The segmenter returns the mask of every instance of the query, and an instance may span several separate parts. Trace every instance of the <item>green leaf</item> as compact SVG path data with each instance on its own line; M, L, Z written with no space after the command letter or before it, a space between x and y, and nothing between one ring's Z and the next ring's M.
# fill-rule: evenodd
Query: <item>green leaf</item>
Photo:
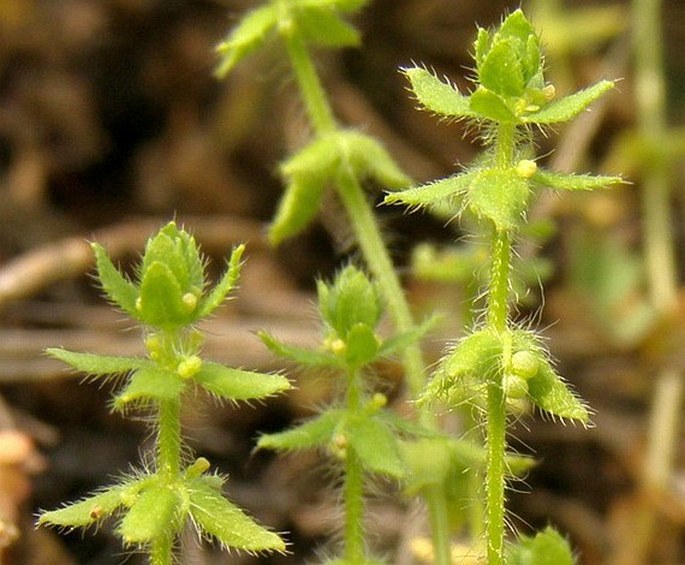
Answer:
M477 67L481 66L491 44L491 33L486 29L482 28L478 28L477 38L474 43L474 56Z
M456 87L439 79L427 70L422 68L414 67L401 70L409 80L413 91L420 104L426 109L440 115L452 117L458 119L479 117L471 109L469 102L469 97L460 94Z
M469 102L471 110L479 117L500 122L516 122L516 117L505 101L496 93L486 88L479 86L471 95Z
M570 120L584 110L592 103L614 87L615 83L611 81L604 80L596 84L573 94L549 103L538 111L523 115L520 119L522 123L535 124L550 124L566 122Z
M343 163L351 167L359 179L372 178L382 185L387 188L402 188L411 184L411 179L404 174L386 150L379 142L367 135L353 130L340 132L339 139L339 152L344 156Z
M309 182L324 182L324 179L332 178L335 174L341 158L340 145L340 137L344 132L337 131L318 137L281 164L280 171L284 178L289 179L293 178L305 179Z
M429 383L427 388L420 400L422 402L430 402L443 399L451 405L456 405L466 401L478 402L478 396L485 391L485 378L494 371L498 370L502 348L501 339L493 332L483 329L461 339L452 350L441 360L434 377Z
M325 367L334 367L339 365L339 359L327 352L303 348L282 343L277 339L266 332L258 330L257 335L271 352L279 356L290 360L304 367L320 368Z
M146 404L151 401L177 400L181 394L186 382L174 371L151 367L145 367L135 372L129 379L128 383L120 393L115 396L114 405L115 410L122 410L131 402Z
M261 435L256 446L261 449L270 449L280 451L289 451L309 449L328 446L332 442L336 430L345 416L346 412L342 410L331 409L294 428L278 433Z
M137 318L136 303L138 295L138 290L135 285L121 274L111 261L104 248L96 243L92 243L91 246L95 254L98 277L107 296L111 301L131 316Z
M492 221L497 229L508 231L514 229L519 225L523 214L527 207L530 191L529 180L519 177L513 169L482 169L474 175L469 187L467 198L470 208L480 218L486 218Z
M104 491L90 496L85 499L56 510L41 513L37 522L38 526L46 525L70 528L81 528L90 526L108 517L124 504L122 496L127 487L121 486L114 486Z
M360 36L356 29L348 23L344 21L332 10L327 6L319 8L312 6L298 10L296 19L299 30L307 42L322 46L337 47L358 46L360 42Z
M275 533L269 531L257 523L236 506L227 500L211 483L207 477L201 477L188 484L188 493L190 504L190 512L193 520L202 532L214 537L223 545L249 552L272 551L284 553L286 548L283 540Z
M113 375L126 373L133 370L151 366L151 362L145 359L136 357L110 356L86 353L74 352L59 348L48 348L44 351L47 355L64 362L78 371L82 372L95 376Z
M528 380L529 398L539 407L553 416L577 420L584 424L588 424L590 420L590 415L587 408L583 402L573 394L567 385L548 362L543 362L540 366L535 377Z
M389 428L381 421L375 418L365 417L361 418L350 418L345 422L344 433L349 443L364 467L368 471L400 479L406 471L401 459L396 438Z
M350 329L345 340L346 346L345 356L346 362L349 366L361 367L370 363L377 357L379 350L379 341L372 328L364 324L356 324Z
M216 71L217 77L224 77L232 70L239 61L262 45L270 33L278 23L278 4L271 4L258 8L247 14L222 43L216 48L221 58L220 64Z
M222 277L203 300L202 299L194 316L195 319L202 319L214 312L226 299L228 295L235 287L240 274L241 266L241 259L245 249L245 245L241 244L233 249L229 260L227 269Z
M156 481L142 491L121 522L118 531L126 545L141 545L150 543L159 538L177 534L181 527L184 517L180 514L181 502L178 491Z
M489 51L477 69L480 84L487 89L502 96L519 97L524 93L525 85L520 58L519 39L502 38L497 34Z
M276 214L269 228L268 236L271 244L277 246L283 241L300 233L309 226L319 210L326 185L325 180L318 178L302 178L298 177L289 181L284 194L280 201Z
M261 399L282 392L291 388L290 381L281 375L251 372L224 366L220 364L204 361L200 370L192 378L201 386L215 396L221 399L236 401L242 400Z
M465 193L477 172L466 172L436 181L417 186L403 191L390 193L385 198L384 203L402 203L411 206L427 206L442 200L459 196Z
M575 561L573 555L569 542L555 530L548 525L542 532L538 532L534 537L522 536L518 542L512 549L507 561L508 565L573 565Z
M399 333L383 341L377 354L381 357L386 357L402 351L408 346L420 340L436 325L440 318L437 314L426 319L419 325L414 327L408 331Z
M531 181L546 187L565 190L592 190L604 188L624 183L625 182L621 177L613 176L580 175L554 172L538 169L531 179Z
M168 330L176 329L191 322L193 317L188 314L183 299L183 292L172 272L164 263L154 262L145 269L144 276L141 282L140 289L139 306L136 318L149 325L158 327Z

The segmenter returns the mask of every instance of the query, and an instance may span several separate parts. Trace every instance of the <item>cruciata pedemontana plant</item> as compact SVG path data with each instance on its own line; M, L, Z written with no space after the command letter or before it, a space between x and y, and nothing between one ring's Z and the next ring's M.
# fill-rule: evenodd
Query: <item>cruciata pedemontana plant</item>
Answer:
M330 561L330 565L374 565L382 562L369 556L366 547L363 519L365 475L376 475L398 480L403 479L406 471L402 455L402 437L429 433L419 426L400 417L386 408L387 399L385 395L372 389L370 378L373 374L370 364L380 359L395 354L408 344L418 339L429 328L430 320L415 330L383 339L376 333L383 309L382 299L376 286L357 268L349 266L342 270L331 285L319 281L317 286L319 309L324 329L322 343L318 349L305 349L285 344L263 331L260 335L263 341L274 353L307 368L339 375L342 381L341 397L319 415L297 427L280 433L262 435L257 447L285 451L320 448L342 463L344 480L342 495L345 509L344 546L341 558Z
M363 132L341 126L336 120L325 90L322 85L311 52L314 47L357 47L361 36L344 18L368 4L368 0L266 0L265 4L247 13L217 48L221 61L217 70L217 76L225 77L244 57L271 42L280 42L291 65L312 131L310 142L283 162L280 169L286 188L268 232L274 246L302 232L313 220L321 207L325 191L331 187L341 202L366 265L384 299L385 305L398 333L411 332L417 327L369 200L362 187L370 183L386 188L398 189L410 186L411 182L380 143ZM419 490L426 500L429 512L436 564L445 565L450 562L449 519L444 485L438 481L421 482ZM426 366L418 341L411 341L400 351L410 396L415 399L425 387ZM426 426L436 427L434 415L428 410L419 409L418 419ZM425 452L419 442L415 447Z
M124 376L124 383L113 399L114 410L144 409L151 413L150 423L155 439L154 449L145 459L142 466L83 500L40 515L38 523L67 529L97 527L110 515L118 518L117 533L124 545L148 553L151 565L170 565L174 560L173 551L179 534L190 521L201 536L216 539L222 546L253 553L265 551L285 552L285 543L279 536L256 523L221 494L225 478L209 471L210 463L203 457L192 459L189 447L182 440L181 409L185 396L203 390L222 402L262 399L290 388L289 381L281 375L256 373L227 367L201 358L202 334L194 325L213 313L225 300L237 282L244 245L238 246L232 252L226 272L214 287L209 290L205 272L205 263L192 236L171 222L148 240L135 282L120 273L101 246L93 243L99 280L109 300L145 328L146 357L123 357L74 352L58 348L47 349L49 355L94 378Z
M483 322L447 352L421 398L422 402L444 401L452 408L467 403L478 408L484 421L487 460L485 485L487 558L489 565L505 563L505 498L507 414L521 410L521 404L532 404L553 417L572 420L588 425L590 417L588 409L556 372L540 339L532 330L515 327L510 315L511 263L515 239L523 224L534 188L543 187L566 190L591 190L621 183L620 177L565 174L544 170L535 161L532 131L569 121L615 85L605 80L567 97L556 99L554 86L545 82L543 71L544 64L539 38L521 10L515 10L494 30L479 29L474 46L475 66L474 89L467 95L423 68L414 67L403 70L421 107L446 119L467 121L481 132L485 150L472 164L456 175L388 195L386 202L426 208L451 206L455 216L468 212L473 214L490 245L489 279L485 293L487 304ZM527 538L511 550L508 562L526 562L526 554L564 539L548 529L531 540ZM566 550L564 560L554 563L572 562L570 551Z

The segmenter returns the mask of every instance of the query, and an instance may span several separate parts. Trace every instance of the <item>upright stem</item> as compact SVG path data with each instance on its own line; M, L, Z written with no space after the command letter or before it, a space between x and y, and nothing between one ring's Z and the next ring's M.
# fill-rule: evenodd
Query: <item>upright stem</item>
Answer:
M348 449L346 454L345 465L344 493L345 513L345 545L344 552L345 562L349 564L362 564L365 560L365 553L363 519L363 470L359 459L353 450ZM353 415L359 411L361 406L361 392L360 375L358 370L352 370L349 376L347 395L347 406L349 413Z
M353 174L349 173L340 176L338 180L340 196L355 233L356 240L365 258L366 263L380 287L398 331L402 332L410 330L414 324L409 305L381 235L381 231L358 180ZM287 49L309 117L318 135L322 135L335 130L336 126L332 111L310 55L298 37L290 35L286 38ZM416 345L410 345L405 354L405 368L411 394L416 397L423 387L425 381L423 372L424 364L420 348Z
M487 416L486 508L487 555L489 565L501 565L504 561L505 485L506 421L505 397L502 382L503 375L498 371L488 376L487 389ZM511 236L508 232L495 230L492 237L491 252L491 274L488 295L487 323L489 327L502 334L506 331L508 315L509 281L511 254Z
M506 406L501 372L497 371L488 376L487 385L486 508L487 557L489 565L502 565L504 561L505 501ZM512 235L509 231L493 228L491 243L490 279L488 287L487 326L503 336L506 332L509 313L509 301ZM515 126L508 124L500 124L495 149L496 166L503 168L511 167L513 163L516 138Z
M358 179L350 172L338 177L338 192L367 265L382 292L389 312L398 332L410 331L414 326L412 314L404 292L382 237L380 228L365 196ZM286 36L287 49L309 117L318 135L322 135L335 131L336 123L325 92L322 87L311 57L300 39L291 34ZM432 527L433 543L436 557L434 565L450 565L450 543L448 530L436 530L446 526L448 522L446 505L439 502L440 496L430 496L427 500ZM410 395L416 399L425 386L424 361L419 344L411 344L403 351L403 363ZM419 418L424 425L436 427L435 417L428 409L419 411Z
M318 134L328 133L334 131L336 127L334 116L325 93L322 87L314 64L307 50L300 37L292 33L284 37L289 58L297 79L298 85L303 97L309 118Z
M165 400L160 402L158 413L158 425L159 427L157 439L157 466L159 475L169 483L175 482L181 476L181 441L180 400Z

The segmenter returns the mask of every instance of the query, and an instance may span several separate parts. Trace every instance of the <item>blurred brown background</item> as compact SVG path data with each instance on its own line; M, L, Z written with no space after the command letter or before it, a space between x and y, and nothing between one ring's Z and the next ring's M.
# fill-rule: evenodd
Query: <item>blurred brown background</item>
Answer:
M139 334L101 299L94 285L87 240L97 239L124 263L138 256L148 235L174 215L194 233L218 270L232 244L246 240L248 249L239 298L208 324L207 356L239 366L275 370L282 366L260 344L253 331L265 327L286 341L314 343L317 336L312 293L314 276L328 276L355 251L334 198L312 230L274 250L265 243L264 230L281 194L277 163L306 140L304 117L286 63L275 46L249 58L223 83L213 78L214 47L254 2L241 0L0 0L0 505L2 562L11 565L140 563L138 556L126 556L108 530L66 535L33 530L34 512L82 495L135 463L147 437L144 423L109 414L110 385L83 384L40 353L48 345L125 355L141 352ZM525 239L520 254L545 258L550 265L543 296L536 284L520 306L520 318L541 325L562 371L597 411L595 430L563 427L532 417L517 427L515 447L542 460L527 480L529 494L511 494L512 519L524 533L551 522L569 536L583 563L629 563L621 548L635 533L644 501L658 513L660 523L644 563L684 564L685 477L676 463L666 491L651 494L641 488L655 373L663 367L682 372L685 361L683 310L655 316L649 306L641 250L640 181L647 152L630 153L635 116L629 2L559 2L556 21L543 14L544 0L529 8L549 47L549 76L561 94L603 78L622 78L618 89L577 128L561 128L538 138L543 161L554 168L624 174L634 183L611 193L539 198L532 218L553 218L557 230L545 240ZM461 88L468 88L469 51L477 23L488 27L520 2L453 0L374 0L355 20L365 38L362 49L316 55L339 120L377 135L417 182L444 176L475 155L474 136L460 125L442 123L416 110L398 68L416 61L450 77ZM328 399L329 382L294 372L297 391L258 407L218 407L199 398L187 418L193 447L229 475L228 492L235 501L276 530L291 532L292 555L260 558L200 550L190 534L182 563L304 563L325 547L338 515L326 465L314 454L282 459L252 451L257 433L281 429ZM379 207L379 212L418 311L437 306L463 311L461 286L418 280L409 273L409 252L418 240L444 245L463 238L465 232L424 215ZM676 0L664 3L668 120L675 129L662 145L672 148L669 164L674 189L671 222L676 250L683 242L682 168L685 67L685 4ZM406 547L421 530L421 517L389 487L372 500L370 524L378 547L398 563L415 563ZM457 337L462 325L457 314L428 341L427 352L435 361L446 339ZM580 17L587 7L606 7L603 17ZM398 383L398 367L379 368L391 382ZM684 269L678 250L678 274Z

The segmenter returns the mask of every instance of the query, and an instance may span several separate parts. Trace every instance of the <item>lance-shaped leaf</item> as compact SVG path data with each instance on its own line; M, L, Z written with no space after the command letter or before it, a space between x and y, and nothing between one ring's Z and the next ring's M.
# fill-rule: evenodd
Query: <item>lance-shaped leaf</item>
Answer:
M85 499L59 509L42 513L37 521L38 525L48 525L69 528L80 528L92 525L106 518L123 505L126 497L127 486L113 486L102 492L90 496Z
M220 77L226 76L241 59L261 46L277 25L279 17L278 5L274 2L265 6L258 8L248 13L223 42L218 45L217 50L222 59L216 73Z
M396 334L387 339L383 340L378 353L380 357L387 357L403 350L408 346L422 339L437 323L441 316L435 315L428 318L419 325L407 331Z
M98 277L107 296L111 301L132 317L137 318L136 301L138 297L138 290L134 284L121 274L111 261L104 248L100 245L92 242L91 246L95 254Z
M322 199L326 184L325 180L320 178L301 178L297 177L289 181L284 194L279 203L275 217L269 227L268 235L271 245L278 245L283 241L298 234L308 227L320 209Z
M173 401L178 399L185 385L185 381L181 378L177 372L153 367L145 367L132 374L126 386L114 397L114 408L121 411L130 403L145 404L151 401Z
M187 487L190 506L190 513L194 522L202 532L216 538L222 545L250 552L270 551L285 552L285 543L277 534L266 529L258 524L236 506L225 498L209 479L203 476L191 482Z
M267 374L247 371L224 366L220 364L211 362L203 362L199 371L191 377L195 381L209 392L220 399L236 401L265 398L291 388L290 381L281 375L275 374Z
M539 168L530 180L535 183L545 187L566 190L592 190L610 187L625 182L621 177L613 176L580 175L547 171Z
M596 84L585 89L557 100L551 102L537 111L525 114L519 118L523 124L538 124L542 125L560 123L568 121L577 115L585 109L592 103L614 87L615 83L611 81L603 80Z
M290 451L326 447L332 442L336 431L339 427L346 413L343 409L331 409L296 427L282 432L262 435L259 439L257 445L261 449L270 449L280 451Z
M468 96L461 95L456 87L439 79L427 70L419 67L401 69L410 82L412 91L423 108L440 115L458 119L467 118L475 118L479 116L471 109Z
M398 192L389 193L385 198L384 203L403 203L412 206L422 207L427 206L446 199L459 196L465 193L471 183L478 173L478 171L466 172L433 182L428 183Z
M119 526L118 531L126 545L143 545L163 537L177 534L182 525L183 517L180 511L181 506L181 498L178 491L159 481L155 481L141 492L136 500L126 514Z
M227 270L219 281L199 304L194 316L195 320L204 318L216 310L226 299L228 295L235 287L240 274L241 266L241 259L246 246L242 244L234 248L229 259Z
M338 151L342 158L340 165L344 167L350 167L354 172L356 177L360 179L371 178L384 187L396 189L408 186L412 183L411 179L406 175L402 171L387 151L378 141L363 133L352 130L338 132L337 137L339 147Z
M264 331L259 331L257 335L271 352L279 356L290 360L304 367L318 368L340 366L340 359L328 352L289 345L282 342Z
M540 365L536 376L527 381L529 396L533 403L553 416L577 420L584 424L588 424L590 420L590 415L586 406L570 389L561 376L557 374L549 362L545 362Z
M498 229L508 231L516 228L520 222L521 217L527 206L530 192L530 186L528 180L519 176L513 170L493 168L479 171L474 175L470 183L467 195L468 204L477 217L490 219Z
M48 348L44 351L47 355L64 362L78 371L94 376L101 376L122 374L134 370L154 365L148 360L136 357L112 356L75 352L59 348Z
M371 472L380 474L395 478L400 478L405 474L406 470L402 462L396 437L384 422L373 417L365 417L363 418L350 418L344 423L343 433L349 445L354 451L365 469Z
M318 45L332 47L339 47L358 46L360 42L360 37L358 32L354 27L343 20L328 6L319 7L315 6L307 6L297 10L295 20L297 28L306 42Z

